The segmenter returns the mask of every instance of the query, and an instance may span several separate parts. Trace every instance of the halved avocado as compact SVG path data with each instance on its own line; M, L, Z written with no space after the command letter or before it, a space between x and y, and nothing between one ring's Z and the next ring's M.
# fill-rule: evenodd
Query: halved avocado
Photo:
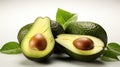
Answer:
M54 46L55 43L54 38L52 34L52 32L50 26L50 19L48 17L42 18L43 17L38 17L34 22L32 26L28 32L23 39L21 43L21 48L23 52L24 55L28 58L35 61L45 61L47 58L48 60L48 58L53 50Z
M59 34L55 40L60 44L61 48L64 48L60 50L64 50L71 58L82 61L93 61L97 58L103 53L105 45L103 41L95 37L87 35L81 35L67 34L60 34L60 36Z
M60 24L53 20L50 20L50 27L52 31L52 33L55 39L57 36L57 35L65 33L64 32L64 30ZM26 34L28 33L33 24L34 23L30 23L26 25L21 28L18 33L17 38L19 42L20 44ZM64 52L61 52L60 47L59 49L58 43L55 42L54 53L59 54ZM41 28L40 27L40 29L41 29Z

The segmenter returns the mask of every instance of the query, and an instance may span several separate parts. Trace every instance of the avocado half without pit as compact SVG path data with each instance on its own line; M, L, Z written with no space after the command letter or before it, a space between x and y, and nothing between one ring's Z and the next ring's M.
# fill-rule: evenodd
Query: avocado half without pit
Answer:
M93 36L87 35L82 35L68 34L62 34L58 35L56 39L55 39L57 43L59 43L61 47L62 49L63 47L63 49L71 58L82 61L93 61L97 58L103 53L105 45L103 41L100 39Z
M29 59L36 61L46 61L47 58L48 60L48 58L51 54L52 50L53 52L54 45L55 43L54 38L51 31L50 24L50 19L47 17L44 18L38 17L35 21L30 29L23 39L21 43L21 48L23 52L24 55Z

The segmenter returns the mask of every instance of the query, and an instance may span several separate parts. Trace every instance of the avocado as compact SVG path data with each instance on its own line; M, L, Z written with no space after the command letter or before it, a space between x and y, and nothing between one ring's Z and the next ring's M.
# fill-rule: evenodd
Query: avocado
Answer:
M50 20L50 27L52 31L54 38L58 37L57 36L57 35L65 33L64 32L64 30L61 25L57 22L53 20ZM19 43L21 43L21 42L26 34L27 34L29 30L33 24L34 23L30 23L26 25L21 28L18 33L17 38ZM59 54L63 53L63 51L62 53L57 42L55 42L54 52L55 54Z
M34 22L32 26L31 27L28 32L23 39L21 43L21 48L23 52L24 55L29 59L36 61L45 61L50 56L52 51L53 51L55 42L54 39L50 26L50 19L48 17L42 18L43 17L38 17Z
M62 34L58 35L56 39L55 39L57 43L59 43L61 47L61 51L62 50L66 53L72 58L80 61L93 61L97 58L103 53L105 46L104 42L100 39L93 36L88 35L84 35L70 34Z
M53 20L51 20L51 24L50 25L54 38L58 37L57 36L57 35L65 33L64 32L64 30L62 26L57 22Z
M61 25L57 22L53 20L51 20L51 25L50 23L51 27L51 28L54 38L57 38L57 35L65 33L64 32L64 30ZM56 42L55 41L54 53L57 54L61 54L64 53L60 50L62 49L60 48L58 43Z
M66 29L65 32L71 34L76 34L85 35L89 35L94 36L100 39L104 42L105 46L107 43L107 34L103 27L96 23L87 21L81 21L77 22L74 22L69 24Z
M60 34L64 33L64 30L60 24L53 20L50 20L50 26L54 37L55 39L57 35ZM17 38L20 44L21 42L22 41L24 37L27 33L33 24L34 23L30 23L26 25L21 28L18 33Z

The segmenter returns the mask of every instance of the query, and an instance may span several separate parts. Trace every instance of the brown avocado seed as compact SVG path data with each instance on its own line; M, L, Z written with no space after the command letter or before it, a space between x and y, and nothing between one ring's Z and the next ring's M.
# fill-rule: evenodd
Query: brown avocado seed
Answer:
M73 41L73 45L78 49L83 50L89 50L93 48L94 46L93 42L90 38L84 37L80 38L78 38Z
M35 35L30 39L29 43L29 47L32 49L44 50L47 46L47 42L43 35L39 33Z

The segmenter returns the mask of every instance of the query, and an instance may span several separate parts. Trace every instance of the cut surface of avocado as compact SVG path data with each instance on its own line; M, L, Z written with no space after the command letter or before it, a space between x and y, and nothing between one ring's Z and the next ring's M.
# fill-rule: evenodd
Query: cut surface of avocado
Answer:
M61 34L61 36L60 34L56 40L59 44L70 50L75 53L85 55L90 55L95 54L101 51L102 49L103 51L104 44L101 40L95 37L87 35L79 35L65 34ZM76 49L73 44L73 41L78 38L83 38L81 37L86 37L91 39L94 43L94 45L93 49L89 50L84 50Z
M91 61L95 59L101 55L103 50L104 50L104 46L105 46L103 42L99 39L95 37L87 35L81 35L67 34L62 34L58 35L56 39L55 39L58 44L59 42L60 46L63 46L61 47L65 49L63 50L73 58L84 61ZM93 41L93 45L94 45L92 49L86 50L78 49L74 46L73 42L75 42L73 41L79 38L88 38L92 40Z
M38 17L34 22L32 26L28 32L23 39L21 43L21 48L25 56L29 58L39 58L37 59L43 58L50 54L52 51L54 47L54 42L55 44L54 39L54 38L51 31L50 24L50 19L47 17L44 18ZM29 45L32 44L34 45ZM38 45L35 45L36 44Z

